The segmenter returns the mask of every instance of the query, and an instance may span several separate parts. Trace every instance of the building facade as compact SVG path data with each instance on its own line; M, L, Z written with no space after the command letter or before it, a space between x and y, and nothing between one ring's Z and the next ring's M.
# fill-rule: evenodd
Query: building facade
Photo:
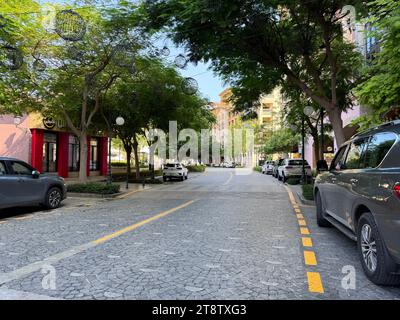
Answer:
M43 173L53 173L65 178L74 178L78 176L80 165L79 155L80 151L79 139L66 128L65 124L42 118L39 114L34 113L20 117L16 117L8 115L0 116L0 156L17 158L31 164L34 168ZM100 135L94 135L87 138L88 147L87 172L88 176L102 176L107 174L108 138Z

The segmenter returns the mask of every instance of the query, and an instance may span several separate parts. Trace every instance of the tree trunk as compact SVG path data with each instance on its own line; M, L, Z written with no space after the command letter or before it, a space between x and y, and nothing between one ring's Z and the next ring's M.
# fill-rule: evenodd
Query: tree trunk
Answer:
M138 147L139 145L136 136L134 136L134 142L133 146L135 162L136 178L137 179L139 180L140 178L140 167L139 156Z
M86 132L82 132L79 137L80 145L80 158L79 164L80 162L79 175L79 182L81 183L85 183L88 181L87 176L87 171L88 151L87 136Z
M334 132L335 137L338 148L339 147L346 142L346 138L344 133L343 122L342 118L341 117L342 111L338 108L337 107L332 109L327 110L327 113Z
M130 175L131 173L131 163L132 151L132 147L129 145L125 145L127 146L124 146L126 152L127 162L127 175Z
M320 138L317 133L316 135L313 135L314 145L314 154L315 163L317 163L320 159Z

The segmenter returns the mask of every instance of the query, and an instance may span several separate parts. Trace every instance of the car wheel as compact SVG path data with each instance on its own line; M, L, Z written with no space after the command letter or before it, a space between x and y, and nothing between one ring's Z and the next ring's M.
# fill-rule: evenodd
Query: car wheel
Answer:
M283 174L282 179L283 183L286 183L287 179L288 178L284 175L286 174Z
M185 177L183 176L179 179L183 182L185 179Z
M163 179L164 182L167 182L167 177L164 176Z
M188 180L188 173L185 177L185 180Z
M358 242L357 243L360 260L365 273L369 280L378 285L384 285L389 286L396 285L400 285L400 275L391 274L395 269L395 265L389 254L383 241L379 233L379 231L372 214L370 212L366 212L361 217L358 224L357 235Z
M316 210L317 226L325 228L333 226L331 224L331 223L324 218L324 210L322 200L320 193L319 191L318 193L317 191L315 200L316 204Z
M62 193L60 189L56 187L49 189L46 195L45 203L45 207L49 209L55 209L59 207L61 203L62 199Z
M281 176L278 172L278 180L281 181Z

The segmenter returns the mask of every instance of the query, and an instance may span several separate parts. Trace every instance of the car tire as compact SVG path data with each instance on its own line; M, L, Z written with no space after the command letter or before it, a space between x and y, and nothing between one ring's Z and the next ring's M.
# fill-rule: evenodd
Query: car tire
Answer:
M377 285L390 286L400 285L400 275L390 273L396 270L396 266L389 254L384 242L380 235L379 230L373 216L370 212L366 212L360 217L357 229L357 246L361 264L368 279Z
M288 178L284 175L286 174L283 174L282 179L283 183L286 183L287 179Z
M185 177L185 180L188 180L188 173Z
M163 179L164 182L167 182L167 177L164 176Z
M321 192L317 192L315 197L316 209L316 213L317 225L320 227L325 228L332 227L331 223L324 218L324 210L322 200L320 193Z
M62 201L63 197L61 189L57 187L54 187L49 189L46 195L45 202L44 204L47 209L55 209L59 207Z
M282 179L281 180L281 176L278 172L278 180L281 181Z
M185 177L183 175L180 179L181 182L182 180L182 183L185 179Z

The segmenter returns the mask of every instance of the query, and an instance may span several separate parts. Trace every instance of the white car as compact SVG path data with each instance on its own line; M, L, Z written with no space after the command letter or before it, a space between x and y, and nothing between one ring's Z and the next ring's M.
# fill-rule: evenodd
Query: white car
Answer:
M285 159L281 165L278 169L278 179L284 181L282 182L286 182L288 178L299 178L302 176L302 172L303 160L301 159ZM312 175L311 168L306 160L304 160L305 170L306 175L309 179Z
M163 179L165 183L169 178L170 180L174 179L178 179L181 181L187 180L188 178L188 169L184 167L181 163L168 163L170 164L166 164L163 170Z
M265 174L271 174L273 173L274 161L266 161L262 167L262 173Z

